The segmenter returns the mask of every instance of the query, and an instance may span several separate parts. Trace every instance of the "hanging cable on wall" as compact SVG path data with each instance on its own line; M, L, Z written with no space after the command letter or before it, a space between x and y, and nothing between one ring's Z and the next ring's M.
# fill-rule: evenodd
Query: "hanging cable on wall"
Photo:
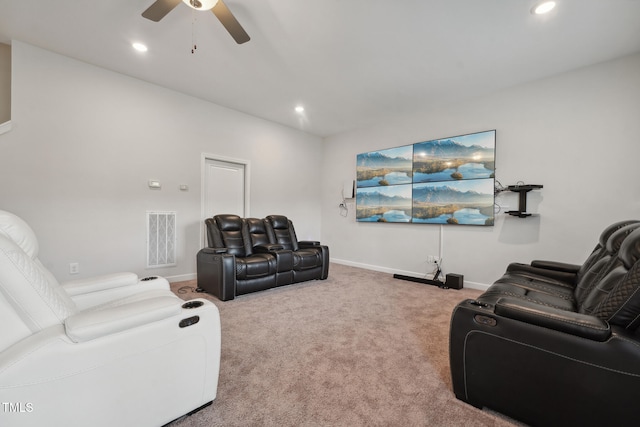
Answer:
M339 205L340 211L340 215L344 217L347 217L348 215L349 209L347 205L346 200L344 193L344 188L342 191L342 200L340 204Z
M340 211L340 215L344 217L347 217L348 215L348 211L349 211L348 207L345 202L345 199L343 199L343 200L339 205Z
M340 211L340 215L344 217L348 217L349 209L347 203L348 200L353 200L355 195L355 182L350 181L344 183L341 191L342 199L341 203L339 205Z
M495 178L494 187L494 214L499 214L502 210L502 206L495 201L495 196L499 195L502 192L507 190L507 187L505 187L496 179Z

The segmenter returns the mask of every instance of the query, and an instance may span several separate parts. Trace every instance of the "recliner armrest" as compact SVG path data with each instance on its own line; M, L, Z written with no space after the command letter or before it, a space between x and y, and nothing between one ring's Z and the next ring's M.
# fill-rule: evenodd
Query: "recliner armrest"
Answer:
M102 305L108 302L136 295L140 295L149 291L162 290L169 291L170 287L169 283L164 277L152 276L143 278L138 280L137 276L132 273L119 273L119 274L100 276L87 279L81 279L68 282L61 286L71 298L79 310L84 310Z
M253 247L254 250L259 253L267 253L277 251L284 250L284 246L280 244L261 244Z
M72 341L77 342L89 341L104 336L120 332L173 316L181 313L183 301L176 297L168 296L161 296L101 309L87 310L68 317L65 322L66 333Z
M201 250L203 253L212 254L220 254L227 253L227 248L219 247L220 248L209 247L201 249Z
M320 242L318 241L298 241L298 245L301 247L315 247L320 246Z
M577 274L581 267L580 265L558 262L554 261L542 260L535 260L530 263L532 267L540 268L557 271L570 273Z
M503 297L497 300L495 307L495 314L504 317L581 337L597 341L606 341L611 335L610 325L605 321L594 316L563 310L516 298Z
M118 273L82 279L73 280L62 284L61 285L68 295L72 296L111 289L126 286L132 286L138 284L138 278L137 274L125 272L126 273Z

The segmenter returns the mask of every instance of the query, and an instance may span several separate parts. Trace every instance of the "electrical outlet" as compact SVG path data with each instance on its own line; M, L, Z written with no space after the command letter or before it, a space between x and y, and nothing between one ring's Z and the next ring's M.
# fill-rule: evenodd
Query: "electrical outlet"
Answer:
M427 258L427 262L430 263L437 264L439 262L439 258L438 256L430 255Z
M78 274L79 272L79 263L75 262L69 264L69 274Z

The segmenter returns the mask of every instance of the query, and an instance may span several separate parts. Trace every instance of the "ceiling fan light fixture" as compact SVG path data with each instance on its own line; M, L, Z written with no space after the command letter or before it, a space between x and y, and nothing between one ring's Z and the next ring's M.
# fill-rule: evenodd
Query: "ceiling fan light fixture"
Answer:
M545 14L551 11L556 6L556 2L554 1L542 1L538 3L531 9L531 13L537 15Z
M218 0L181 0L190 7L197 10L209 10L211 9L217 4Z

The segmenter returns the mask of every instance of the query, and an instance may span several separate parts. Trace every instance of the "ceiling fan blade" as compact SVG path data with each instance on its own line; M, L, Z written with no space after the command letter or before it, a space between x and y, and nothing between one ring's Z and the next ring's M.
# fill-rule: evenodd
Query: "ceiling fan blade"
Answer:
M160 21L165 16L177 6L183 0L157 0L148 8L142 13L143 17L156 22Z
M250 40L250 37L242 27L222 0L218 0L217 4L211 9L214 14L238 44L244 43Z

